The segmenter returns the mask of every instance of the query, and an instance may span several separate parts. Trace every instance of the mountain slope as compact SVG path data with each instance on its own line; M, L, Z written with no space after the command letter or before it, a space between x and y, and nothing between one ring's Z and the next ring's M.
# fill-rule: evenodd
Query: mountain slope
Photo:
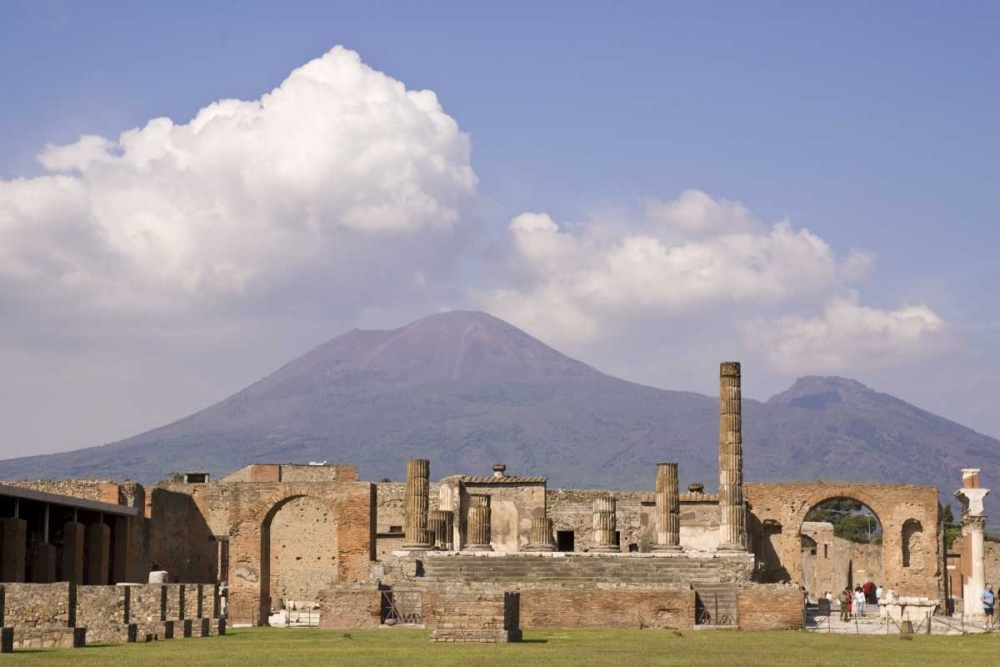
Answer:
M176 470L207 470L219 475L251 462L332 461L358 464L363 479L402 478L408 457L430 458L434 478L455 473L486 473L493 462L504 461L512 473L548 475L552 486L651 487L655 461L680 461L682 482L702 481L712 489L717 475L717 399L694 393L659 390L616 379L563 355L507 323L480 312L451 312L428 317L393 331L352 331L324 344L234 396L179 421L120 442L69 453L0 461L0 478L103 476L153 482ZM747 480L838 479L936 484L947 494L960 483L960 467L982 466L987 479L1000 479L1000 442L847 379L808 377L766 402L744 401L745 456Z

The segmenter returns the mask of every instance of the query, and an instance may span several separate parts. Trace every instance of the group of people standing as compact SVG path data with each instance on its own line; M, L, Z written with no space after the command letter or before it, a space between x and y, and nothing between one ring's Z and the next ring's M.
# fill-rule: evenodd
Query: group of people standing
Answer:
M838 600L841 620L846 622L857 616L862 617L866 615L866 606L871 605L878 605L883 593L882 587L870 581L868 581L861 585L857 585L853 591L848 586L838 594ZM832 603L833 599L833 592L827 591L824 596Z

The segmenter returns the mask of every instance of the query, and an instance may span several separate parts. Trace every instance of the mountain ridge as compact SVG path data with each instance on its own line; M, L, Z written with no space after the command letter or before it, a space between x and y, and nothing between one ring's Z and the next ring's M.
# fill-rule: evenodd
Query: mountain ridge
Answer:
M402 478L406 458L430 458L433 476L484 471L500 460L516 473L548 475L553 486L623 488L649 488L655 461L678 460L683 483L699 481L714 489L717 476L718 399L693 392L663 390L618 379L564 354L498 318L476 311L447 311L389 330L351 330L318 346L237 393L188 416L121 441L70 452L0 461L0 478L101 476L154 482L177 470L207 470L219 476L250 462L327 460L358 464L362 479ZM936 484L946 495L960 484L960 468L979 465L988 479L1000 475L1000 442L848 378L805 376L765 401L744 399L744 444L747 481L830 479Z

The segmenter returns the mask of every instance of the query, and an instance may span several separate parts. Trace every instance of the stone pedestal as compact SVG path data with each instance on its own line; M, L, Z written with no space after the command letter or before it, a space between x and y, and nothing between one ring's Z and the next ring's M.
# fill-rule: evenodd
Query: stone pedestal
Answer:
M116 583L129 581L129 567L131 559L130 548L130 528L131 522L129 517L117 517L114 523L113 556L113 574L111 583Z
M15 583L25 583L26 567L26 534L27 524L25 520L13 518L0 519L0 581Z
M75 522L69 522L63 526L63 545L60 560L60 579L78 584L84 584L85 525Z
M553 540L553 527L552 520L546 517L537 517L532 519L530 533L530 541L524 551L539 552L546 552L555 551L556 547Z
M88 585L108 585L110 562L110 527L102 523L87 524L86 531L86 549L85 580Z
M747 550L746 510L743 489L743 461L741 423L741 368L739 362L723 362L720 366L720 473L719 484L720 525L720 550Z
M680 551L679 487L678 482L678 463L658 463L656 472L655 493L655 541L651 549L658 551Z
M432 546L428 538L429 482L429 461L424 459L415 459L407 461L407 482L405 494L405 541L403 548L409 550L427 550Z
M33 546L31 564L32 580L33 583L54 583L56 579L57 554L55 546L47 543L40 543Z
M620 552L620 547L615 544L617 528L616 519L616 499L612 496L607 496L602 498L598 498L593 501L593 539L591 551L596 552Z
M475 551L492 551L491 540L491 511L490 496L483 494L469 494L469 506L466 550Z
M448 551L453 550L453 512L444 510L434 510L429 513L429 531L433 538L433 548L437 550Z

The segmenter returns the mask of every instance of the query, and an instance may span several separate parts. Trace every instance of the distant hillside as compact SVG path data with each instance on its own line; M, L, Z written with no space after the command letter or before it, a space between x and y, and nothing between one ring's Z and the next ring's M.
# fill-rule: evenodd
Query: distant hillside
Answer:
M655 461L678 460L683 484L701 480L711 489L716 486L718 399L694 393L661 390L616 379L562 354L497 318L479 312L452 312L431 316L392 331L351 331L324 344L234 396L179 421L117 443L67 453L0 461L0 478L76 477L99 476L154 482L178 470L208 470L219 476L251 462L337 461L357 464L364 479L402 478L408 457L430 458L434 478L455 473L487 472L493 462L505 462L510 472L548 475L552 486L652 487ZM830 479L932 483L948 494L959 485L961 467L982 466L987 480L1000 480L1000 442L845 378L806 377L765 403L749 400L744 402L745 454L747 480Z

